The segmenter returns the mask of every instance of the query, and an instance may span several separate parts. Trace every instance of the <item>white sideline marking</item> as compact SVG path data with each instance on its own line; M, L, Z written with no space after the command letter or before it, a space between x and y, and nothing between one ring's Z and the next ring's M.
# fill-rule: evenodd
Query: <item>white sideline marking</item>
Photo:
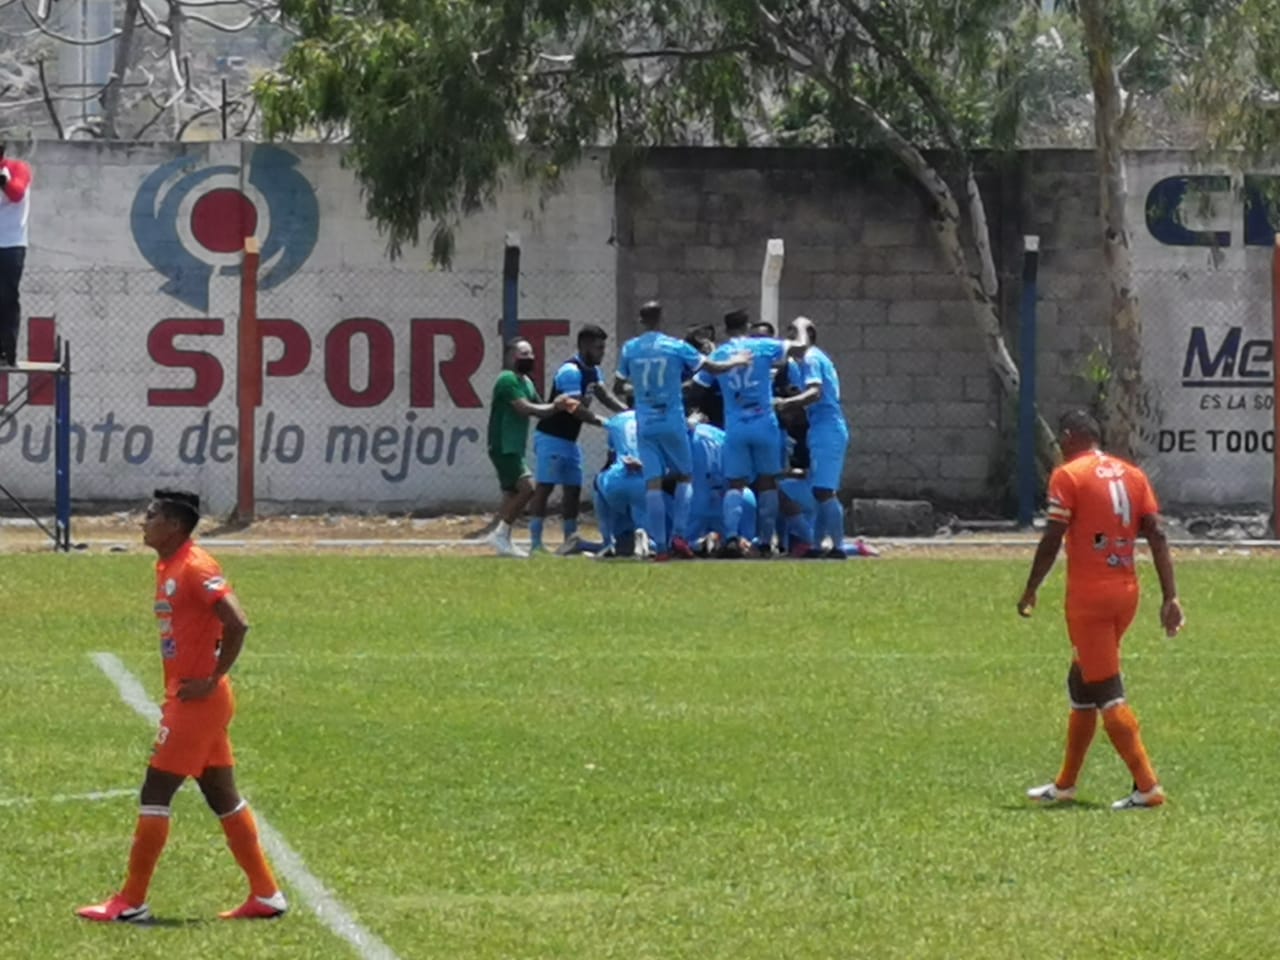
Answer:
M39 803L59 803L81 801L86 801L90 802L127 796L137 796L139 787L133 787L75 794L60 794L44 797L27 797L0 799L0 807L10 807L32 805Z
M396 954L375 935L361 925L307 867L301 857L267 821L260 812L254 810L262 842L278 871L289 880L293 889L324 926L337 936L348 942L363 960L399 960ZM148 721L158 722L161 715L160 707L150 700L140 682L114 654L99 652L91 655L92 660L115 685L123 702Z

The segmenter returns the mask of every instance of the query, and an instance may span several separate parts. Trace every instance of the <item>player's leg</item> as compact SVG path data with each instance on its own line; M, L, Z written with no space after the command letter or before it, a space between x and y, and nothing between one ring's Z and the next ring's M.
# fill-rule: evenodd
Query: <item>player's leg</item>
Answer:
M753 428L749 436L747 451L750 462L750 474L755 477L757 534L752 538L758 540L765 553L771 553L773 536L779 510L779 497L777 489L777 424L762 418Z
M692 454L687 427L682 419L662 436L662 453L668 469L675 479L674 503L671 544L672 551L677 555L687 559L693 558L694 554L688 543L688 529L691 516L693 495L692 475L693 471Z
M529 505L530 521L531 552L543 550L543 529L550 496L558 482L559 464L558 448L555 443L559 438L534 430L533 448L535 460L534 471L535 490Z
M608 471L598 474L593 482L593 507L602 543L601 555L611 554L615 551L614 532L612 521L612 509L602 487Z
M644 527L651 541L655 560L668 560L669 554L665 504L662 487L665 464L660 446L646 434L642 434L637 438L646 490L645 491L646 521Z
M1136 588L1092 598L1099 626L1089 642L1078 648L1082 674L1088 683L1108 686L1105 697L1099 697L1104 728L1115 749L1124 761L1132 776L1135 791L1112 806L1117 809L1160 806L1164 801L1164 795L1142 739L1138 718L1127 702L1120 670L1120 647L1123 636L1132 622L1138 606L1138 596Z
M523 457L517 454L490 454L497 471L499 483L504 495L498 511L499 523L490 539L500 555L520 557L527 557L528 553L511 542L512 528L533 496L534 488L531 479L531 474Z
M281 916L288 908L263 851L256 821L250 808L237 790L229 740L224 730L220 743L213 756L217 763L207 767L196 780L207 803L219 820L229 849L249 882L250 896L239 908L219 914L223 919L266 919Z
M530 550L535 552L544 550L543 539L543 531L549 498L554 489L554 485L538 482L535 487L529 506L530 517L529 524L531 543Z
M829 536L833 544L827 555L832 557L843 556L844 511L837 495L848 441L847 432L842 428L828 426L811 430L809 440L812 461L810 475L817 507L817 520L815 526L815 547L820 547Z
M736 535L743 541L749 544L756 544L760 531L758 524L758 502L756 493L749 487L743 489L743 497L744 505Z
M726 432L722 456L724 473L728 487L722 500L722 516L723 530L727 539L726 546L735 551L740 551L743 545L738 542L738 533L744 508L744 491L752 474L748 438L742 425L736 423Z
M808 478L789 478L782 481L779 488L781 494L780 509L787 517L787 532L788 548L793 555L804 556L810 552L815 541L814 526L816 515L816 501Z
M582 449L574 442L565 440L560 467L561 474L559 482L562 488L562 540L566 545L577 538L581 490L583 483Z
M146 771L140 794L140 805L128 861L126 877L120 892L102 903L80 908L77 915L88 920L110 922L143 922L151 916L145 902L151 881L169 835L172 799L186 777L197 772L209 737L205 725L175 712L175 708L166 706L153 747L152 760Z

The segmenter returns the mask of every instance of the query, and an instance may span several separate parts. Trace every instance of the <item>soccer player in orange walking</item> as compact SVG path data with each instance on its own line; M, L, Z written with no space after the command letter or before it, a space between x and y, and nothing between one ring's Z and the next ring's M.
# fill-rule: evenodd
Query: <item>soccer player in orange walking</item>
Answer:
M143 522L143 541L157 552L155 610L158 619L166 692L159 729L141 790L139 813L123 889L103 903L81 908L76 913L87 920L107 922L144 922L151 916L145 898L154 871L169 835L171 799L187 777L195 778L209 807L219 819L233 855L248 878L251 894L239 908L220 914L223 919L273 918L284 914L288 906L262 851L255 819L236 787L228 728L235 710L229 674L241 651L249 622L216 561L190 538L199 518L199 497L186 491L156 490Z
M1045 805L1074 800L1079 773L1094 735L1099 711L1108 737L1132 773L1133 793L1112 804L1113 809L1147 808L1162 805L1166 798L1143 745L1136 716L1127 703L1120 667L1120 644L1137 611L1139 590L1134 558L1137 535L1147 539L1163 594L1159 618L1167 636L1175 636L1184 623L1169 548L1159 520L1157 500L1147 477L1138 467L1100 450L1100 430L1095 418L1081 409L1064 414L1060 423L1060 440L1065 462L1051 474L1048 495L1048 524L1039 544L1017 612L1026 618L1034 610L1038 588L1054 563L1065 536L1067 547L1066 623L1074 655L1066 683L1071 706L1064 762L1055 781L1027 790L1029 799Z

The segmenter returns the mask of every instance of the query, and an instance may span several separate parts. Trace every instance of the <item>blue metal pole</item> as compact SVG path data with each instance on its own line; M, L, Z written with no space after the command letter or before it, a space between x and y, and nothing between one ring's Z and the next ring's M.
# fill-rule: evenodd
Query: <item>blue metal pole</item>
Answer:
M1030 527L1033 521L1038 495L1036 460L1036 311L1039 238L1030 234L1024 238L1021 296L1019 314L1019 358L1020 380L1018 411L1017 458L1018 523L1020 527Z
M519 324L519 315L518 303L520 260L520 241L518 233L510 232L506 234L503 268L503 294L502 337L505 345L518 336Z
M58 352L61 368L55 375L55 525L56 539L55 548L69 552L71 543L70 528L71 504L70 487L70 378L71 372L69 342L59 339Z

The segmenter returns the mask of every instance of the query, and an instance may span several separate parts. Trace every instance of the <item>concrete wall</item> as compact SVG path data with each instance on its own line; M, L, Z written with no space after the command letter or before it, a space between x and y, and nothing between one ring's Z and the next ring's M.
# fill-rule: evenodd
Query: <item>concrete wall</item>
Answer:
M265 507L444 508L489 504L498 494L485 444L489 394L501 363L502 258L505 234L520 231L528 280L522 287L521 313L553 363L572 353L571 329L591 321L612 329L616 292L612 189L603 179L601 157L591 157L569 175L563 192L544 201L537 190L514 185L461 229L452 271L432 269L419 249L392 264L337 149L315 145L280 148L232 144L154 146L42 143L31 157L35 172L28 270L23 287L24 346L31 359L42 359L57 332L74 348L73 495L90 501L136 501L160 482L192 486L218 510L230 508L235 498L235 319L239 312L239 237L253 233L263 246L259 314L265 321L265 398L257 419L258 496ZM0 429L0 465L6 485L25 498L44 499L52 489L49 398L40 393L36 403ZM0 383L0 394L18 390L16 375ZM589 456L604 459L598 435Z
M31 157L37 176L24 306L29 356L41 359L59 334L75 347L74 495L83 500L135 500L160 481L194 486L221 510L234 499L234 319L238 312L238 236L253 232L264 245L260 313L267 323L265 398L258 419L259 496L266 505L444 509L490 505L495 491L483 445L489 390L500 363L501 264L504 235L516 229L523 239L521 315L553 364L572 352L572 331L592 321L625 340L643 299L663 299L672 331L719 319L731 307L758 309L762 257L769 236L787 241L781 316L809 315L838 366L853 437L846 469L846 493L929 497L944 503L999 504L1009 491L1012 405L1000 397L961 287L944 269L914 187L865 158L820 151L658 150L616 185L605 179L603 156L590 156L550 199L515 182L461 230L453 271L430 269L422 249L391 263L337 147L40 143ZM1263 503L1271 485L1269 222L1264 207L1240 200L1250 180L1204 178L1189 155L1144 152L1129 157L1130 212L1138 288L1144 299L1151 469L1168 501L1194 504ZM1088 357L1108 343L1093 157L1081 152L1038 150L990 167L982 176L1001 280L1001 305L1014 349L1022 235L1040 236L1038 393L1046 416L1092 399ZM47 392L0 431L0 465L5 483L26 497L41 498L52 487ZM589 433L588 476L600 460L600 437Z

